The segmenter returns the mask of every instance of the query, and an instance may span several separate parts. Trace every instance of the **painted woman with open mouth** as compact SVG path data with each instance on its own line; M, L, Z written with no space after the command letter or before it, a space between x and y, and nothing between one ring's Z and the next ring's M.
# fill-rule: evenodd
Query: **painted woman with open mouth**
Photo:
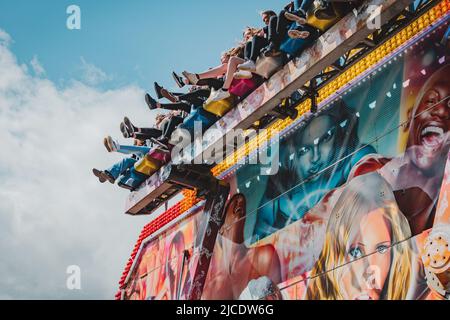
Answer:
M416 235L432 227L440 188L445 168L445 164L450 147L449 131L450 127L450 65L445 65L431 75L420 90L413 108L408 114L408 122L404 130L408 132L406 150L403 155L391 159L378 155L367 155L354 167L350 175L349 179L362 173L377 170L389 183L394 191L398 205L408 220L413 234Z

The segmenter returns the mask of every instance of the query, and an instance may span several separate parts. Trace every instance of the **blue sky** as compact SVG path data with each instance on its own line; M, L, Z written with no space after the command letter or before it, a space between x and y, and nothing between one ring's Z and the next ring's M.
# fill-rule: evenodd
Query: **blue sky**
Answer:
M173 82L170 76L170 70L201 70L217 64L220 52L234 45L241 35L242 28L248 25L258 26L262 24L258 12L264 9L280 9L288 1L274 0L245 0L214 1L208 0L182 1L133 0L129 1L107 0L82 0L68 1L42 0L38 1L20 0L1 0L0 5L0 27L10 34L14 41L11 48L21 63L29 62L35 55L46 71L47 77L59 86L64 86L69 79L76 79L81 77L83 62L94 65L107 75L107 81L101 84L101 88L108 89L135 83L144 89L150 89L155 79L171 87ZM66 25L66 8L72 4L77 4L81 9L82 30L67 30Z

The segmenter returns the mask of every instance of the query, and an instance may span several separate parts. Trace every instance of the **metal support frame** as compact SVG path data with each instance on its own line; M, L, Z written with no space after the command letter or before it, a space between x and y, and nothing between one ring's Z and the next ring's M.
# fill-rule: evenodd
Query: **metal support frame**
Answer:
M211 173L208 166L202 165L178 165L168 164L152 176L137 190L129 195L126 205L125 213L132 215L148 215L152 213L183 189L198 190L197 197L204 197L207 192L212 189L217 180Z
M182 265L181 266L178 278L179 280L177 286L178 290L179 289L177 293L177 300L180 300L181 290L182 281L185 268L186 264L190 257L189 251L188 250L184 250L183 253Z
M213 251L219 231L224 222L225 216L224 210L230 190L229 184L223 181L217 179L210 174L207 174L203 166L192 166L186 165L174 167L167 178L167 183L176 183L191 188L198 188L204 196L206 201L203 208L201 223L197 228L194 251L191 255L187 249L183 253L183 258L179 276L177 298L184 298L187 300L200 300L208 273ZM185 288L181 289L184 273L187 266L190 280L185 283ZM128 273L126 283L130 280L130 276L137 266L135 262ZM138 256L134 261L139 261ZM146 244L142 243L141 248ZM139 254L143 254L141 250Z
M274 117L280 119L284 120L288 117L292 119L293 121L298 115L298 110L296 109L296 105L295 105L290 97L289 97L285 99L284 103L281 104L273 109Z
M186 300L200 300L207 276L216 241L220 228L224 222L225 216L224 210L230 189L229 185L221 181L217 180L213 188L206 195L206 201L203 213L204 219L206 225L201 228L200 234L197 234L198 244L194 250L195 251L190 263L189 267L192 277L190 285L189 284Z

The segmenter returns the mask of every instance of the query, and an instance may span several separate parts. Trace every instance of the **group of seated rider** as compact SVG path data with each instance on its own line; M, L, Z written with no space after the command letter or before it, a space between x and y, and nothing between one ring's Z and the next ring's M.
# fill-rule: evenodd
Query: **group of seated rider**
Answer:
M181 130L185 130L192 135L194 128L193 122L200 121L204 132L247 96L291 59L299 55L340 18L356 6L359 1L349 1L344 3L338 0L295 0L287 5L277 15L272 9L261 12L263 28L245 27L241 41L235 46L222 54L219 65L199 73L184 71L179 74L172 71L172 75L179 88L190 87L186 92L171 92L156 82L154 84L156 99L146 92L145 101L150 110L170 110L157 114L153 127L138 127L126 116L120 124L120 129L125 139L133 139L133 144L123 145L109 136L104 139L104 145L108 152L117 152L128 155L124 159L105 170L92 169L94 174L102 184L107 181L114 184L117 180L119 186L132 191L137 189L154 173L170 160L170 154L175 142L174 135ZM295 104L299 92L295 92L287 104Z

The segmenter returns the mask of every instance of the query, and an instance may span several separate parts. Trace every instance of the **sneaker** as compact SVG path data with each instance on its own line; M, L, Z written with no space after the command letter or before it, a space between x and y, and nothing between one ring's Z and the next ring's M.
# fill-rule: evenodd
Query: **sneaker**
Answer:
M189 81L189 84L194 85L198 84L199 78L197 74L190 73L186 71L183 71L182 73L185 78Z
M252 72L256 71L256 66L255 62L251 60L247 60L247 61L239 65L238 68L240 70L248 71Z
M124 138L129 138L130 136L126 126L125 123L121 122L123 123L120 123L120 130L122 133Z
M183 88L185 85L185 84L182 77L177 74L174 72L172 72L172 76L174 80L178 86L179 88Z
M104 145L108 152L114 152L118 150L118 146L117 142L114 141L111 136L107 136L109 137L104 138Z
M222 90L224 89L219 89L211 94L211 95L208 99L207 103L219 101L229 98L231 95L228 90L226 91Z
M128 117L124 117L124 118L123 122L126 127L127 130L129 134L129 137L132 137L134 133L134 132L138 131L138 128L133 125Z
M297 22L299 24L303 25L307 23L306 15L302 12L304 11L298 10L300 11L292 12L285 12L285 18L291 21Z
M332 5L328 3L327 2L324 6L318 9L314 12L314 14L317 19L324 20L329 20L333 19L337 17Z
M252 72L244 70L237 71L239 72L234 73L234 79L251 79L253 76Z
M112 152L112 150L108 144L108 142L107 138L104 138L103 143L108 152Z
M310 36L310 32L301 30L297 30L295 29L293 30L289 30L288 32L288 36L293 39L305 39L309 37Z
M161 91L164 88L162 87L156 82L154 82L154 89L158 99L162 99L163 97L163 95Z
M147 93L146 92L145 99L146 103L150 109L151 110L157 109L158 107L158 102L154 99Z
M124 117L123 119L123 123L124 123L127 129L129 134L130 134L130 138L132 138L135 132L139 131L139 130L135 125L131 123L130 119L127 118L129 117Z
M113 176L107 171L102 171L94 168L92 171L95 176L99 178L100 183L103 183L107 181L114 185L115 181L115 180Z
M93 174L98 178L100 183L102 183L106 182L106 178L104 177L102 173L103 173L103 172L99 170L94 168L95 169L92 169Z
M163 88L162 87L160 92L162 96L163 97L170 101L170 102L175 103L180 102L177 96L174 95L167 90Z

